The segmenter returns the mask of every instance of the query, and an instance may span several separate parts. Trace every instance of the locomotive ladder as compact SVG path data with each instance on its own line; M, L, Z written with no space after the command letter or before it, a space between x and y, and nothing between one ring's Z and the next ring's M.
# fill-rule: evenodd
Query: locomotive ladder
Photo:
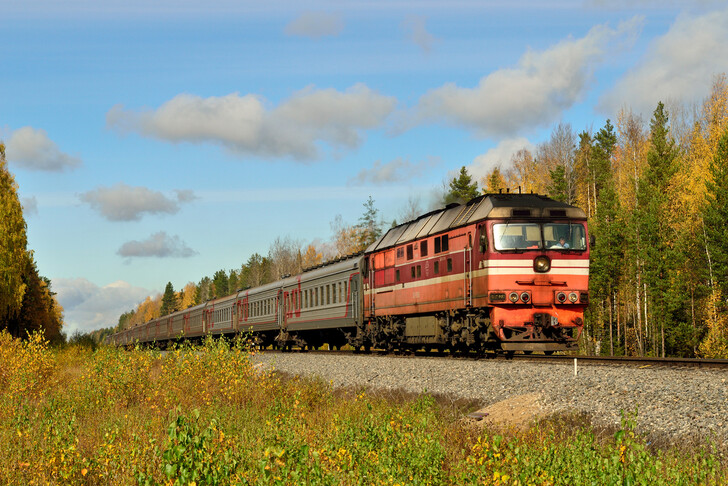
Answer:
M470 244L463 250L464 254L464 270L463 268L464 275L463 286L464 306L469 307L472 302L471 296L472 290L472 245Z

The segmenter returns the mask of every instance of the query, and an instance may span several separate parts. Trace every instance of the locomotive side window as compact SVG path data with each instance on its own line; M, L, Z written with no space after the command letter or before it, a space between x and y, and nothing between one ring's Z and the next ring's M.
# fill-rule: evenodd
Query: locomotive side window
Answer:
M400 271L398 268L396 271L396 281L399 282L400 282Z
M441 252L441 241L440 237L438 237L434 239L434 253L436 254Z
M568 249L577 250L586 250L586 242L584 226L580 224L560 223L544 224L544 237L546 244L546 248L560 250Z
M416 274L417 278L420 278L421 276L421 267L419 264L416 268Z
M443 252L447 252L449 249L449 243L448 235L446 234L441 237L442 241L441 247Z
M435 275L439 274L439 261L435 261L434 264L434 273Z
M414 279L415 277L415 268L413 265L411 268L411 278Z
M423 240L425 241L420 242L420 256L423 257L427 256L428 251L427 240Z
M412 260L413 258L413 245L409 244L411 245L407 245L406 249L407 253L407 260Z
M453 259L449 258L447 260L447 271L450 272L452 271L452 260Z

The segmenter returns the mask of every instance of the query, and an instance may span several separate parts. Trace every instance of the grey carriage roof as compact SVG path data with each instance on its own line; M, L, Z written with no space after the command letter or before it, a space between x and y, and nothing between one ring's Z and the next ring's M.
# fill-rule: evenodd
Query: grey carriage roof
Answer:
M507 193L503 194L486 194L473 199L463 205L455 203L421 216L416 219L392 228L366 249L366 253L391 247L439 233L485 219L516 218L525 219L538 218L580 220L586 220L586 214L579 208L536 194L526 194Z

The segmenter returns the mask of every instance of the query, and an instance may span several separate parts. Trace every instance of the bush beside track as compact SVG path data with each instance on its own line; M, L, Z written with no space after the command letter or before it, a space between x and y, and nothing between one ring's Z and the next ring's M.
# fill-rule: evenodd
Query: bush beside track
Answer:
M140 349L125 351L104 346L94 351L78 346L52 350L38 335L26 341L13 340L7 333L0 333L0 483L6 484L525 484L724 484L728 474L718 455L708 449L653 451L634 432L630 418L623 421L622 428L607 436L582 424L575 426L573 417L556 417L524 432L500 432L463 426L462 415L470 411L463 405L439 403L432 395L382 395L366 390L335 390L321 381L289 378L254 367L243 341L208 340L199 348L180 346L164 352Z

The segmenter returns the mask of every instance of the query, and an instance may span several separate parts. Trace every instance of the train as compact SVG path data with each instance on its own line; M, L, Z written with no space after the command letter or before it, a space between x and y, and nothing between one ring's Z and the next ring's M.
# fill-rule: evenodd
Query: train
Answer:
M363 252L326 263L271 283L235 292L113 334L109 339L113 345L126 346L136 343L166 344L182 339L198 339L204 336L248 334L256 347L284 349L338 349L347 345L356 350L411 351L416 350L479 353L522 353L566 351L577 347L584 325L584 313L590 299L588 290L590 239L585 211L542 195L508 192L482 195L462 204L454 203L389 229Z

